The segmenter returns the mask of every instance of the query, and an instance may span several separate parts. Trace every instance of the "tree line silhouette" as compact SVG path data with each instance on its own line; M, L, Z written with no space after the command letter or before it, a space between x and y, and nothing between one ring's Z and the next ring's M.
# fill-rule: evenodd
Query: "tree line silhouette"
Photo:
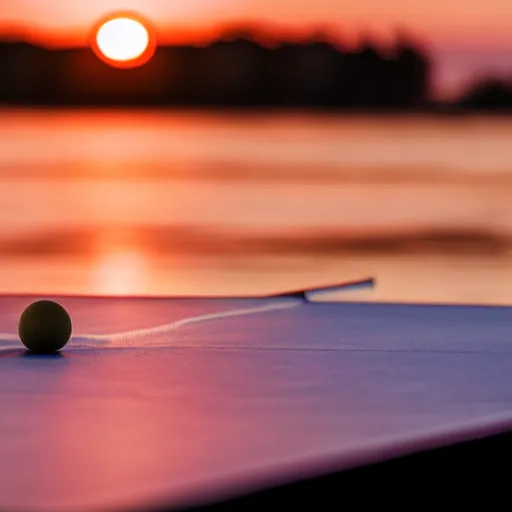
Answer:
M43 105L159 105L219 107L278 107L366 109L405 109L421 107L428 99L431 67L429 57L405 36L398 36L394 48L385 52L369 40L352 49L337 44L320 34L305 41L282 41L270 46L260 43L246 31L240 31L225 33L217 40L208 45L160 46L151 60L140 68L116 69L103 62L89 48L48 50L25 42L8 41L0 42L0 103Z
M276 41L271 44L260 42L251 30L237 29L224 32L218 39L207 45L160 46L151 60L139 68L117 69L101 61L90 48L64 49L47 49L21 41L0 41L0 104L46 106L156 106L246 108L308 108L332 110L412 110L433 108L430 98L432 66L428 53L410 37L398 33L392 47L385 50L368 38L352 49L319 33L301 41ZM512 84L502 81L486 79L475 84L451 108L490 110L512 109Z
M512 80L508 80L501 78L487 77L483 77L470 86L468 90L457 102L456 106L463 110L491 112L512 112Z

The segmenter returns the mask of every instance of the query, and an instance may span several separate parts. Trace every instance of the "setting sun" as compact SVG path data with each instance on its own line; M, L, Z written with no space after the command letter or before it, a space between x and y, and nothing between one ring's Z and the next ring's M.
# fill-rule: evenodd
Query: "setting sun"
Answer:
M99 24L95 34L93 45L94 49L100 58L112 65L120 67L131 67L140 65L147 61L151 57L154 50L154 39L148 25L134 17L122 16L115 16Z

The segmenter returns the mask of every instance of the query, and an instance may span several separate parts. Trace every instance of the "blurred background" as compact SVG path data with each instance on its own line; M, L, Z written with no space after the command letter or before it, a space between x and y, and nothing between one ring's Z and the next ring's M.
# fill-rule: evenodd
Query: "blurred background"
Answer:
M236 295L259 294L375 276L377 289L345 299L409 302L512 304L512 34L512 4L498 0L361 0L354 2L287 0L151 0L118 2L114 0L12 0L0 3L0 292L114 295ZM105 16L120 10L144 24L151 44L130 62L115 57L133 43L134 33L110 34L110 58L98 46L97 30Z

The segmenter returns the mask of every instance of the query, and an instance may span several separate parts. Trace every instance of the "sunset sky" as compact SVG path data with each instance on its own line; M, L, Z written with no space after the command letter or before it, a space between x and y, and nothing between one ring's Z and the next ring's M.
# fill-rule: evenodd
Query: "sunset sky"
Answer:
M384 38L396 28L404 27L417 34L429 44L437 59L439 79L443 88L448 88L475 70L512 72L512 0L359 0L355 1L331 0L75 0L0 0L0 28L16 26L47 41L64 38L66 42L80 43L85 41L91 25L109 10L126 9L138 10L154 21L162 40L175 41L186 30L202 31L225 21L236 20L248 20L273 23L298 28L312 26L325 26L340 30L347 38L362 32L371 32Z

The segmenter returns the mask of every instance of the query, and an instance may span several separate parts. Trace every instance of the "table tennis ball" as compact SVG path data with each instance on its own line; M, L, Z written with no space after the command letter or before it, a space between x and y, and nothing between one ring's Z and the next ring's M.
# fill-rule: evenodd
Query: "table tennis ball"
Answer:
M65 309L58 303L48 300L40 300L29 305L23 312L20 318L18 329L19 336L23 344L31 351L35 353L50 354L60 351L67 343L71 337L72 327L71 318Z

